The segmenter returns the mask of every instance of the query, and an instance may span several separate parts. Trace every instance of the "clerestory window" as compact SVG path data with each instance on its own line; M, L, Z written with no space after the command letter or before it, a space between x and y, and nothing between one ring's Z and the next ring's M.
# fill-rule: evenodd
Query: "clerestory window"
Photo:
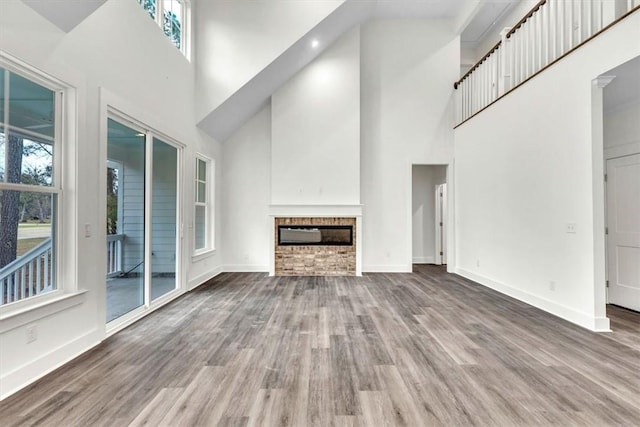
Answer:
M188 53L187 46L188 42L187 37L187 29L188 15L190 8L188 0L137 0L140 5L147 11L149 15L160 27L172 43L184 54L188 57Z

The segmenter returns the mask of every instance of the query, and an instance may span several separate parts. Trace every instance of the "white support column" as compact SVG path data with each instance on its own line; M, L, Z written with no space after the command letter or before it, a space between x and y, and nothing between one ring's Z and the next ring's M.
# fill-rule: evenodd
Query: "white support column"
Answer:
M507 38L506 36L511 29L511 27L506 27L500 32L501 44L497 54L501 56L500 61L500 66L498 78L498 91L497 95L500 96L510 89L512 84L513 60L514 58L512 49L511 38Z
M604 144L603 125L604 119L603 114L603 90L616 76L601 76L592 81L592 95L591 99L592 115L592 152L593 226L593 254L594 268L593 272L594 312L595 323L593 329L600 331L609 330L609 320L606 316L607 293L605 284L606 280L605 232L605 201L604 178Z
M544 6L542 6L535 15L535 20L536 24L535 28L534 39L536 54L536 64L534 69L534 73L543 67L544 38L544 34L542 30L542 23Z
M531 21L529 20L518 29L522 32L523 40L523 46L524 64L523 68L524 72L522 79L522 82L528 78L529 74L531 59L532 58L530 46L531 46L530 37L530 27Z
M556 24L556 30L558 35L559 33L556 55L554 59L559 57L563 55L565 51L566 17L565 11L566 5L564 1L558 1L557 5L558 9Z
M456 109L456 117L455 119L457 124L461 123L464 119L464 98L463 93L464 87L462 82L454 92Z
M600 4L600 0L597 0L590 2L586 5L587 9L587 32L584 38L588 38L594 32L594 28L593 19L594 15L597 16L597 12L593 10L599 8Z
M600 23L600 29L614 21L617 17L623 14L618 15L618 8L619 10L618 4L621 3L620 0L602 0L602 14L600 18L601 22Z
M569 39L569 43L566 51L570 50L574 47L575 43L576 23L574 11L574 2L575 1L571 0L566 3L569 5L569 16L568 23L569 35L568 33Z
M519 62L519 69L517 85L518 84L523 81L525 77L525 58L526 54L525 49L525 35L521 26L514 34L518 36L517 37L519 42L516 48L518 50Z
M576 33L575 46L582 42L584 36L583 35L586 29L586 24L583 11L582 1L577 2L576 20L578 27ZM587 7L589 7L591 2L588 3Z

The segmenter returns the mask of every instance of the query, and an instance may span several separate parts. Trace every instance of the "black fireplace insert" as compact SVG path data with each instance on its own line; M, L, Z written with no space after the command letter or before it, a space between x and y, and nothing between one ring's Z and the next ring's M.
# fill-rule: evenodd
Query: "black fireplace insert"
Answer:
M353 246L353 225L278 225L278 245L283 246Z

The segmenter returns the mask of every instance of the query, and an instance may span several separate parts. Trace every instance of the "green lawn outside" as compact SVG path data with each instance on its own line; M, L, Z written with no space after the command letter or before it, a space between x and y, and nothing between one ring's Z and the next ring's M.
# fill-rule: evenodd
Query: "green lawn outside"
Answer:
M28 228L43 227L50 226L50 223L44 222L46 223L41 223L37 222L35 223L21 223L17 226L20 228Z
M46 239L44 238L31 238L29 239L19 239L17 243L17 257L21 256L28 251Z

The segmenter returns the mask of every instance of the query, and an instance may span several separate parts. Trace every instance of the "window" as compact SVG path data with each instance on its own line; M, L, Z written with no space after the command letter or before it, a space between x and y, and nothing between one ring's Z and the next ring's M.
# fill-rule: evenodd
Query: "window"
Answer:
M212 229L212 223L210 220L212 207L211 206L211 187L212 165L212 160L199 156L196 157L195 174L195 183L194 232L195 250L196 254L200 253L213 248Z
M62 172L60 166L62 91L40 77L7 63L0 58L0 306L9 304L54 291L58 288L57 238L59 227L59 219L63 217L59 204L62 195L61 184Z
M147 11L149 15L162 29L164 33L177 48L187 56L186 42L187 28L187 17L189 6L187 0L137 0L140 5Z

